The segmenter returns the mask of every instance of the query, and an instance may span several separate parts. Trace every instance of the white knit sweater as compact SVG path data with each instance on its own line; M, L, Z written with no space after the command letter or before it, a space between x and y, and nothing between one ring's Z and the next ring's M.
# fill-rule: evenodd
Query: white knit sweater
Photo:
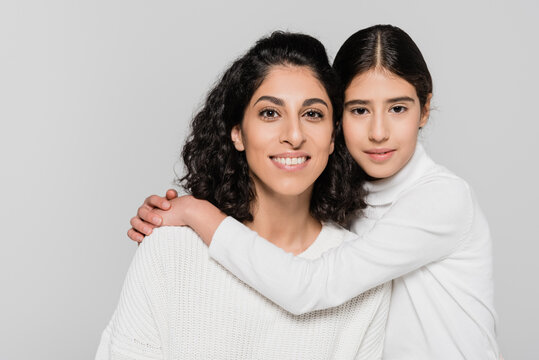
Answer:
M383 284L337 307L298 316L288 313L265 298L209 258L208 249L191 229L184 227L164 227L155 230L139 247L127 275L117 309L102 336L96 359L292 359L381 359L385 327L389 306L391 283ZM338 245L353 235L340 227L326 224L317 239L300 257L317 258L325 251Z

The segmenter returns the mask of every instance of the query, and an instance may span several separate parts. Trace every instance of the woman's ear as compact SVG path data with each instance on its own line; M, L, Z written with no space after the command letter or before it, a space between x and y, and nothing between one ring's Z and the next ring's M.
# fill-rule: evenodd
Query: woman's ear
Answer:
M232 128L231 133L231 139L234 144L235 148L239 151L243 151L245 150L243 142L241 129L240 125L236 125Z
M330 155L333 154L335 147L335 142L336 130L339 126L340 125L338 121L335 125L334 123L334 127L331 140L329 152Z
M430 104L432 97L432 93L429 93L426 101L421 112L421 116L419 124L419 128L420 128L424 127L427 123L429 118L430 112Z

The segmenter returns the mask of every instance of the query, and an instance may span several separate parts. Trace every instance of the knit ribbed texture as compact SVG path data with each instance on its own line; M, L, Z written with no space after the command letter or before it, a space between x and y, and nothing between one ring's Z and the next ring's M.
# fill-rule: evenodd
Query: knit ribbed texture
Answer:
M390 284L381 285L338 307L295 316L272 303L209 258L207 248L193 231L186 227L163 227L155 230L139 247L126 278L118 306L102 338L96 359L279 359L380 359L381 355L390 296ZM311 258L320 256L324 251L341 243L348 232L337 226L326 224L313 245L299 256Z

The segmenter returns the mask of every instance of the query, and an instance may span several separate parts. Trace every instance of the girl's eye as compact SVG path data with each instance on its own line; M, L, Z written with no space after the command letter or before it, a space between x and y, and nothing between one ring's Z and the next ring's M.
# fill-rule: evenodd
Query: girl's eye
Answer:
M404 106L396 106L392 107L390 111L391 111L398 114L398 113L402 113L406 111L408 109Z
M368 113L368 110L365 108L355 108L351 110L352 113L356 115L364 115Z
M265 109L260 112L259 115L266 119L274 119L278 117L279 115L276 110L270 109Z
M316 119L320 119L324 118L324 114L318 111L314 110L309 110L305 112L304 115L305 116L309 118Z

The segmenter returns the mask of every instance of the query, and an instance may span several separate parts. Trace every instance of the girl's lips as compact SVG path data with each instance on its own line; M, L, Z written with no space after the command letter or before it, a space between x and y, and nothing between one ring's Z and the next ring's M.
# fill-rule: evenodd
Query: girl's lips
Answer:
M364 151L373 161L378 162L382 162L386 161L392 157L396 150L394 149L374 149L370 150Z

